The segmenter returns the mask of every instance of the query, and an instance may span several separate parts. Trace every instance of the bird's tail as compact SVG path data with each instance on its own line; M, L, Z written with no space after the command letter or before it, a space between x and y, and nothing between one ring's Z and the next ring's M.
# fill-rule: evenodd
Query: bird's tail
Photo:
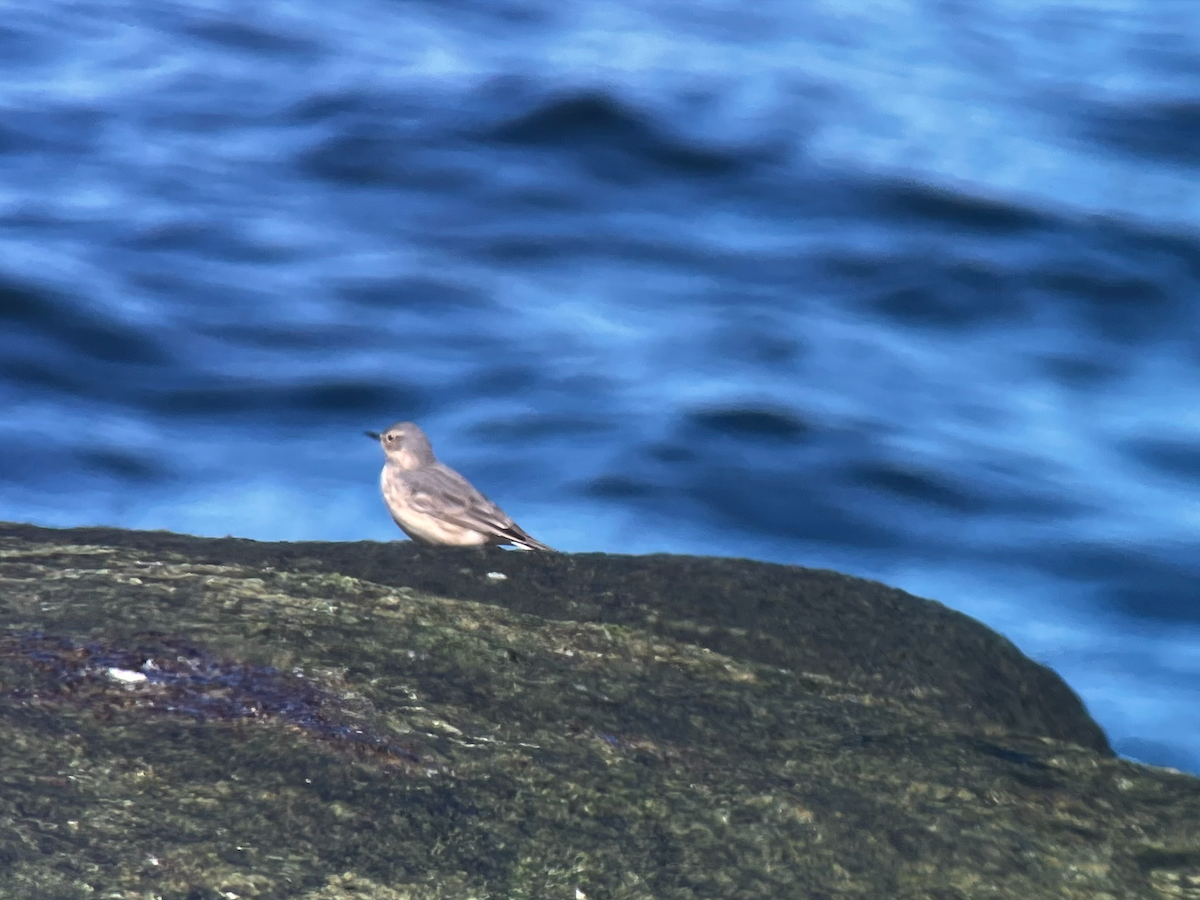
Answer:
M533 550L547 552L559 552L555 548L529 537L521 539L515 539L510 542L513 546L523 550Z
M545 552L559 552L554 548L531 537L515 524L505 530L503 536L503 542L522 550L533 550Z

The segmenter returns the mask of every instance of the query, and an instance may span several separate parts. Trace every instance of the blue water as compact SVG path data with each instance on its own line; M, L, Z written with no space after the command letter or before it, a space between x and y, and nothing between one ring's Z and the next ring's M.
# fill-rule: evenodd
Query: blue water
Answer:
M1125 755L1200 773L1200 413L1200 5L1182 2L773 4L644 2L484 2L46 3L7 6L0 37L0 518L56 525L107 524L270 539L396 539L376 491L379 451L360 432L412 417L425 425L437 449L537 537L568 551L719 553L829 567L894 583L977 616L1067 677Z

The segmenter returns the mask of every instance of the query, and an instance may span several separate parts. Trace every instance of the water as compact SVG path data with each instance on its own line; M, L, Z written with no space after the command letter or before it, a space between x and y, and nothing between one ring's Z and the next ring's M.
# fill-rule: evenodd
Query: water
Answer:
M270 539L396 538L376 492L379 452L360 432L417 418L440 451L537 537L566 550L726 554L829 567L890 582L981 618L1067 677L1125 755L1200 773L1199 418L1192 403L1198 384L1200 7L1181 3L873 3L754 8L732 3L311 3L9 4L0 36L0 518L56 525L107 524Z

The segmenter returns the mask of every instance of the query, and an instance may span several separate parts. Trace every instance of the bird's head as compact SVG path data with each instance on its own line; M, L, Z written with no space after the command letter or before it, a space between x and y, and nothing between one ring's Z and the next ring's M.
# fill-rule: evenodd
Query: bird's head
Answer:
M405 469L417 468L436 461L428 438L419 426L411 422L399 422L389 427L381 433L371 432L364 432L367 436L379 441L389 462Z

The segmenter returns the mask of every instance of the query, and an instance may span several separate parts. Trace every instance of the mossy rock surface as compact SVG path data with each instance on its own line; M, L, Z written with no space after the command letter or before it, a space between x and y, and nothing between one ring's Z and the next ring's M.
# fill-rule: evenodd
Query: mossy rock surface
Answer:
M1200 898L1200 779L1114 759L1102 732L1060 678L969 617L881 585L831 573L738 560L433 550L408 544L274 544L106 529L52 530L0 523L0 896L8 898L564 898Z

